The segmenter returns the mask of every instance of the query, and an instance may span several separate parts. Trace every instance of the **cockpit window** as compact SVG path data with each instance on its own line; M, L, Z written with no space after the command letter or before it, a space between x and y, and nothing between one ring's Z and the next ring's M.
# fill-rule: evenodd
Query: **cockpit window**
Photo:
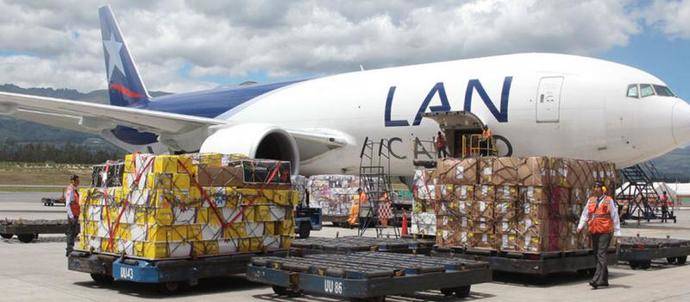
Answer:
M642 98L654 95L654 91L651 84L640 84L640 94Z
M637 98L639 97L638 88L637 84L632 84L628 86L627 96L630 97Z
M659 85L653 85L655 91L657 95L662 96L674 97L675 96L671 90L668 87Z

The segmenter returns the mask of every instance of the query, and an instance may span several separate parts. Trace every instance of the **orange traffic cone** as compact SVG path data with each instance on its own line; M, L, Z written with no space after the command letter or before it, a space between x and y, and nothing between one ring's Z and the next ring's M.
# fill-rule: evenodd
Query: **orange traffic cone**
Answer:
M402 223L401 221L402 227L401 232L401 236L407 236L408 234L408 221L406 213L406 211L403 211L402 218Z

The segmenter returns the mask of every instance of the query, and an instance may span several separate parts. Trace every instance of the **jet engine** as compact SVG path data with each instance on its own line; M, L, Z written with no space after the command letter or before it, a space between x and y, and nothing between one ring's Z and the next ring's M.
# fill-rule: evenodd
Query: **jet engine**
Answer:
M294 138L288 132L281 128L271 124L249 123L218 128L204 141L200 148L200 152L204 153L243 154L251 158L260 159L270 159L287 161L291 161L292 175L297 175L299 171L299 151L298 146Z

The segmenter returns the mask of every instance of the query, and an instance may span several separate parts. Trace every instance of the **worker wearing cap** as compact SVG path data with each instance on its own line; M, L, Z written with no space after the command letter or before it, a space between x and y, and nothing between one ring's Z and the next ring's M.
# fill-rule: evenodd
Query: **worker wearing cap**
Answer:
M608 286L607 252L613 235L620 236L620 222L618 218L618 211L615 202L611 197L606 195L606 187L598 182L593 189L592 194L589 198L586 205L583 210L577 229L580 233L587 223L588 231L591 237L596 263L596 271L592 279L589 284L595 289L601 286Z
M80 227L78 219L80 214L79 198L78 187L80 183L78 175L73 175L70 179L70 183L67 187L64 194L66 209L68 220L68 227L66 233L67 239L66 256L69 256L73 249L75 240L80 230Z

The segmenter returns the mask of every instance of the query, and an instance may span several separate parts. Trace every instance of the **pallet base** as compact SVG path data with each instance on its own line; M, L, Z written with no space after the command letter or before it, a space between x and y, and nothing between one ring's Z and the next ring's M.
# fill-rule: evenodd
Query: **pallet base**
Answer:
M153 283L158 284L176 282L187 282L194 285L199 279L217 277L245 273L251 258L255 256L273 256L282 257L287 255L287 251L273 251L265 253L245 253L223 256L217 256L194 259L150 260L123 258L111 255L95 254L75 250L68 258L68 270L100 275L110 276L116 281L127 281L141 283Z
M504 252L493 250L461 249L437 249L431 252L435 256L455 257L464 259L468 259L487 262L493 271L539 275L543 276L555 273L570 272L576 272L595 268L596 267L593 251L589 250L583 250L564 252L530 253ZM610 248L607 254L607 260L610 265L617 263L617 253L615 248Z
M247 271L247 280L268 284L288 292L297 293L303 291L311 294L343 298L366 299L411 293L417 291L435 289L440 289L446 293L468 294L471 284L491 281L491 272L485 263L465 260L415 255L408 255L373 252L366 252L346 255L315 255L303 257L292 257L284 258L258 257L252 260Z

